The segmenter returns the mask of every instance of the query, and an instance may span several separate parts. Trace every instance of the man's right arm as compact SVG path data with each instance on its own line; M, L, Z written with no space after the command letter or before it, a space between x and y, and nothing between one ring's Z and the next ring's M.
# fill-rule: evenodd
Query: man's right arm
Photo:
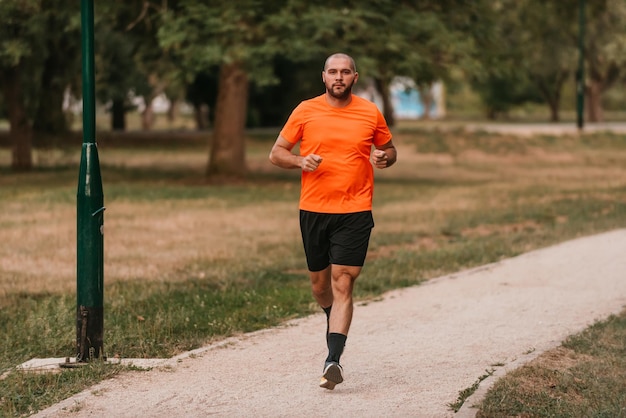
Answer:
M295 155L291 151L294 145L289 142L281 136L279 135L271 150L269 157L270 161L276 166L289 169L302 167L302 157Z
M305 157L293 154L291 151L295 144L290 143L286 139L279 135L271 150L269 157L270 161L275 165L282 168L290 169L299 168L305 171L313 171L318 167L322 160L322 159L319 155L311 154Z

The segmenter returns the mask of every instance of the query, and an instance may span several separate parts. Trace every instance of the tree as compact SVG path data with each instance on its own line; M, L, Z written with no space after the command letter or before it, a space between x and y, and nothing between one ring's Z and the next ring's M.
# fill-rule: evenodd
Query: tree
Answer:
M79 68L80 22L77 14L78 8L58 0L9 0L0 2L0 19L3 23L0 27L0 92L3 96L9 119L11 140L13 145L12 166L15 170L32 170L32 147L47 134L60 134L68 131L68 127L62 107L64 90L76 78L75 74Z
M571 43L572 35L572 21L564 19L556 3L546 2L538 3L527 0L517 5L522 7L520 17L517 21L526 26L520 29L522 33L521 40L521 46L524 52L525 60L523 61L532 81L538 89L550 109L550 121L557 122L560 118L559 114L561 99L561 92L566 81L571 78L577 64L577 48Z
M194 109L194 114L196 122L196 126L198 130L204 130L208 129L209 125L214 123L215 119L215 107L217 99L217 92L218 82L217 75L220 69L217 68L212 71L201 72L196 75L191 83L187 86L186 93L186 100L191 103Z
M126 130L126 113L135 107L130 100L132 95L137 96L150 95L152 88L149 83L149 68L156 68L158 57L149 55L146 51L154 52L157 47L155 36L156 28L152 20L153 16L147 11L153 11L149 8L145 8L146 2L141 3L118 0L98 3L95 15L95 32L96 94L101 103L110 103L109 108L111 115L111 130Z
M626 64L626 3L622 0L601 0L593 2L588 1L588 11L584 45L587 80L585 90L587 114L589 122L598 122L603 120L602 94L610 88L623 77Z
M40 82L36 85L38 98L33 123L35 146L42 137L51 135L58 136L65 134L69 131L68 121L63 109L64 96L69 86L78 84L81 65L81 33L80 22L78 14L79 8L62 0L46 0L42 2L43 8L38 19L38 24L42 33L42 50L44 54L40 72Z
M542 102L549 106L551 121L558 121L561 92L567 80L571 78L577 66L579 35L579 0L571 0L540 2L533 0L502 0L491 4L498 17L494 22L496 33L490 48L485 48L482 60L484 71L474 74L473 83L487 104L492 114L503 111L512 105L528 101L538 101L537 92ZM587 76L585 91L588 119L592 122L602 120L602 94L623 77L626 60L626 3L621 0L595 0L586 2L584 52Z
M206 172L210 176L242 177L246 175L244 130L246 121L250 83L265 85L277 82L272 66L275 56L279 53L278 40L271 30L275 15L280 11L283 2L277 1L269 3L258 0L244 0L236 2L183 0L163 13L163 25L159 31L160 42L172 59L179 63L182 71L189 81L197 74L218 67L218 90L215 108L215 120L210 154Z
M483 28L481 13L488 1L478 0L470 2L454 0L436 0L416 2L385 0L366 0L341 2L331 1L319 1L312 4L296 0L291 0L283 10L283 20L292 33L305 34L303 38L284 48L288 57L294 61L303 50L311 57L313 52L322 51L323 56L338 49L347 52L357 60L360 76L372 78L383 99L383 113L389 125L394 125L393 107L390 98L389 86L396 75L410 77L421 88L429 89L436 80L448 80L453 68L461 66L474 67L475 40Z
M482 39L481 52L478 58L481 64L477 71L472 72L470 79L473 88L479 95L485 107L488 118L493 119L508 112L511 107L528 102L542 102L541 92L533 82L532 70L540 74L544 69L548 72L556 66L536 61L545 57L541 52L533 55L535 49L542 50L537 29L532 23L522 19L522 10L527 2L523 0L519 2L515 0L504 0L492 4L486 12L488 19L492 22L491 31ZM539 6L534 1L530 0L527 7Z
M39 32L38 17L41 11L41 2L36 0L25 1L15 0L0 1L0 19L3 23L0 27L0 86L8 112L12 150L12 166L14 170L24 171L32 169L32 130L29 105L25 93L25 82L37 66L37 62L41 52L39 39L44 35Z
M256 126L275 127L284 124L292 110L301 100L313 97L324 91L324 87L320 76L323 57L312 62L308 60L295 62L287 59L283 56L277 56L273 64L274 72L280 83L262 86L253 83L250 94L247 126Z
M147 0L143 0L143 4L140 10L130 10L138 14L135 19L124 28L126 35L136 39L136 48L133 54L134 63L138 72L142 75L146 82L141 83L142 88L134 93L142 95L146 106L142 112L142 126L144 130L150 129L154 121L153 108L152 103L155 98L164 93L169 93L170 100L174 101L181 95L184 88L180 81L176 67L159 45L157 34L159 28L161 7Z
M520 72L519 76L532 83L550 109L550 120L555 122L559 120L559 112L561 92L565 82L570 78L576 66L577 54L575 44L571 42L576 26L571 14L564 16L561 12L562 4L554 2L539 2L532 0L508 0L501 4L501 17L498 21L499 30L502 34L500 39L504 41L501 48L513 59L509 62ZM534 99L531 95L526 99Z

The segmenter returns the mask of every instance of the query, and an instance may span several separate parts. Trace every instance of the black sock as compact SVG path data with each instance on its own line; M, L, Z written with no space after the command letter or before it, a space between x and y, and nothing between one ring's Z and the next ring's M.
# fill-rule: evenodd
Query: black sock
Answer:
M332 307L332 304L331 306L324 308L322 308L326 315L327 319L327 320L326 339L328 343L329 327L329 319Z
M347 336L343 334L335 333L328 333L328 347L329 353L326 362L334 362L339 363L340 358L343 352L347 338Z

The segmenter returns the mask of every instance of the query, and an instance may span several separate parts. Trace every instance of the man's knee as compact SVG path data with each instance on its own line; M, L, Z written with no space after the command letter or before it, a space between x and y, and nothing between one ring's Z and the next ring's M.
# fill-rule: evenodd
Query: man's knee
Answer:
M333 292L336 293L343 294L347 297L351 296L354 283L359 274L361 269L360 267L344 266L333 266L332 277L332 284Z
M333 280L349 281L353 282L358 277L360 273L362 268L357 266L353 266L333 265L331 269Z
M315 272L310 272L310 278L312 290L313 294L322 294L326 292L330 291L331 287L330 266L329 268L321 271Z

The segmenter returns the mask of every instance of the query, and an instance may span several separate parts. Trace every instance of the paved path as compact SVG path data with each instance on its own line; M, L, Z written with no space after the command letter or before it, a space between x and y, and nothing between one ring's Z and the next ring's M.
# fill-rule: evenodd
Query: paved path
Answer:
M285 326L236 337L165 361L152 371L127 373L97 385L36 415L42 417L286 417L342 416L347 417L454 417L448 405L496 364L494 376L483 381L474 397L468 400L457 416L473 416L476 411L469 406L503 373L528 361L599 319L619 313L626 305L626 233L626 229L575 240L493 264L435 279L419 286L390 292L380 301L358 305L343 360L346 381L331 392L316 387L325 355L324 340L325 319L322 314L290 322Z
M589 123L585 124L581 132L574 122L544 123L510 123L470 122L462 125L469 130L482 130L495 133L504 134L511 134L524 136L531 135L556 135L586 133L610 132L615 133L626 133L626 123L622 122L611 122Z

